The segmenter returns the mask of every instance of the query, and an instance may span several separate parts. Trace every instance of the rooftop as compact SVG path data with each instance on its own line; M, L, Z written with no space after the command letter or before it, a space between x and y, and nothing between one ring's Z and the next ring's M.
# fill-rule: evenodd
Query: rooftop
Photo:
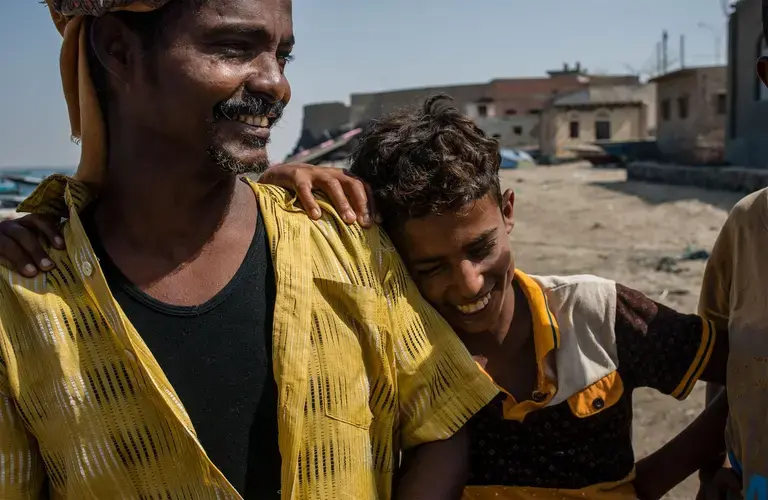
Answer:
M644 102L640 92L644 90L644 86L639 85L625 86L595 86L573 92L556 99L553 104L557 107L564 107L594 105L639 104Z
M650 80L650 82L656 82L654 83L664 82L693 75L700 72L708 72L721 71L725 72L727 66L720 65L715 66L708 66L688 67L660 75Z

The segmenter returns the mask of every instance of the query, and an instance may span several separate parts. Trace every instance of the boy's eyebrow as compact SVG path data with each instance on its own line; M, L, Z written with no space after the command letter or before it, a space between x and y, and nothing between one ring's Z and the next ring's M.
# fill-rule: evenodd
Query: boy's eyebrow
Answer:
M495 237L497 230L496 228L491 228L482 233L464 246L463 248L466 250L480 245L489 243ZM415 260L412 264L417 265L432 264L441 262L445 258L441 256L431 257Z
M480 235L475 238L470 242L464 246L465 249L470 248L477 246L481 244L487 244L495 237L497 230L496 228L492 228L487 230Z

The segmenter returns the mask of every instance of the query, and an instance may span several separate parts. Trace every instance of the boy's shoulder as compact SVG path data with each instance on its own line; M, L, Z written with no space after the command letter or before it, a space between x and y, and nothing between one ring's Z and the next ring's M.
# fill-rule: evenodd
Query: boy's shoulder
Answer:
M564 313L571 314L575 311L580 313L589 312L600 315L611 314L616 304L616 282L597 276L585 274L565 276L553 275L547 276L529 275L541 288L547 300L548 305L552 312L557 316Z

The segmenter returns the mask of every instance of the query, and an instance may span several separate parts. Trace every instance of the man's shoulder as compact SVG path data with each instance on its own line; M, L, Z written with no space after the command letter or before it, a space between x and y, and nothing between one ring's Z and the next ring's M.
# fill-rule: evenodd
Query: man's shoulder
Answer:
M357 223L351 224L344 222L331 203L323 194L316 193L315 197L322 211L321 217L317 220L312 220L305 211L297 197L291 192L279 187L258 184L256 189L260 196L264 196L262 207L270 207L275 215L265 214L267 218L273 220L278 231L287 235L287 228L307 227L308 243L313 261L323 265L314 265L316 274L328 274L328 276L315 276L333 280L350 280L354 283L373 285L371 279L379 283L385 272L392 264L392 260L397 254L389 238L381 227L374 225L369 228L364 228Z

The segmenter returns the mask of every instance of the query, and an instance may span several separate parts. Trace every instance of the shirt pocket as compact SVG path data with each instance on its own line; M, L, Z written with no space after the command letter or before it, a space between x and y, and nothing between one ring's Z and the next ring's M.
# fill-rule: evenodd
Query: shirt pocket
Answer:
M614 371L577 393L569 397L567 401L573 415L580 418L587 418L602 412L618 403L624 392L623 382L618 371Z
M317 388L311 396L329 418L364 429L370 429L374 416L371 409L372 388L388 383L387 357L383 353L380 327L387 318L380 315L382 297L374 290L363 286L323 279L315 279L317 290L313 311L312 343L318 365L316 372L320 377Z

